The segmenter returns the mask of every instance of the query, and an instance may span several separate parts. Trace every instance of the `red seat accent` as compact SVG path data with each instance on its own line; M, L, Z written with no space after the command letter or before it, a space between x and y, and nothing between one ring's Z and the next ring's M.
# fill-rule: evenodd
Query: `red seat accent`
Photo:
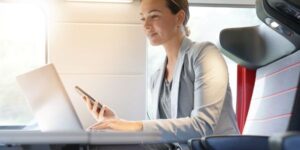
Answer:
M236 108L237 120L240 131L242 134L246 120L253 91L255 80L256 74L256 70L251 70L239 65L238 64L237 73L237 104Z

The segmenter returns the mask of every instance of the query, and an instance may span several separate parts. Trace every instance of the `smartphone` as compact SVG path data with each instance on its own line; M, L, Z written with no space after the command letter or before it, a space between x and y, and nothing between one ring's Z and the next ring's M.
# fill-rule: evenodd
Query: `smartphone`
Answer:
M92 102L93 105L96 101L97 102L93 97L88 94L78 86L75 86L75 90L82 96L85 96L89 98ZM102 103L101 105L98 101L98 106L99 112L102 108Z

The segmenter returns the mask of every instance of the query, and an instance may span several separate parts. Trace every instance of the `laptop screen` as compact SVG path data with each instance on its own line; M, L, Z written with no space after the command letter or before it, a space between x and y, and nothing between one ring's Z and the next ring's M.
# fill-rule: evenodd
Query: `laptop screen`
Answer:
M34 114L36 120L38 121L39 127L42 131L84 131L78 117L66 91L56 70L54 64L48 64L46 65L18 76L17 81L27 99L28 102Z

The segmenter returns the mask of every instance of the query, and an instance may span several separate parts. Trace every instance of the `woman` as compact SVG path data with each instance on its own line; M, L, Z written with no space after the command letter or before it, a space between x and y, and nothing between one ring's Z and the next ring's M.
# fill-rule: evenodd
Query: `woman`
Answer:
M93 116L100 122L90 127L94 130L103 129L109 129L125 131L140 131L159 132L166 141L170 141L186 142L188 139L193 138L216 134L235 134L239 133L237 128L235 115L232 107L230 87L229 88L227 68L224 60L218 50L213 44L208 42L200 43L193 42L187 38L189 33L186 27L189 17L188 0L142 0L140 5L141 17L144 27L145 33L152 45L163 45L167 55L165 62L159 70L152 76L151 85L152 98L150 102L148 113L149 120L143 121L128 121L117 118L115 113L107 107L102 107L104 108L97 112L97 105L93 105L88 99L84 97L88 107L91 111Z

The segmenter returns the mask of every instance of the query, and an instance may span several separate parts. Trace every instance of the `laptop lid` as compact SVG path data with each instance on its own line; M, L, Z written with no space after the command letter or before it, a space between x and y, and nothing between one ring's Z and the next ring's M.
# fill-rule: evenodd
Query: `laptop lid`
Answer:
M17 76L17 81L27 99L41 130L42 131L84 131L78 117L66 91L53 64L48 64L41 67L21 75Z

